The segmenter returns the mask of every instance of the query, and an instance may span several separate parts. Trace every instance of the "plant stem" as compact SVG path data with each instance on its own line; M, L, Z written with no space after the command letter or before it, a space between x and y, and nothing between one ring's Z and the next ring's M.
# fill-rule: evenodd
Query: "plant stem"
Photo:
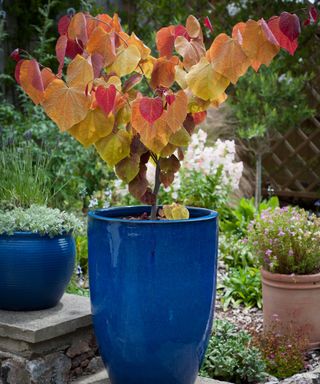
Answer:
M153 192L155 196L155 202L152 206L151 209L151 214L150 219L152 220L156 220L157 216L157 208L158 203L157 198L161 182L160 181L160 168L159 161L157 161L156 164L155 180L155 184Z

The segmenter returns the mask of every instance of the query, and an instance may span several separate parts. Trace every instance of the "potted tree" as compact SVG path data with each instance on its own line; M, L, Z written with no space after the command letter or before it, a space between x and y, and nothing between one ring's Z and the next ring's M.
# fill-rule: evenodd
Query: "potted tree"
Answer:
M16 50L12 55L17 61L16 80L36 104L40 104L62 131L67 131L85 146L94 145L101 156L128 185L130 193L145 205L133 207L110 208L89 213L89 271L93 320L102 356L109 371L111 382L117 384L143 383L190 384L194 382L205 351L211 330L216 284L217 228L217 213L206 209L186 208L175 204L159 209L157 200L160 184L167 186L171 184L183 158L183 150L188 144L197 124L203 120L209 107L218 106L227 98L225 91L230 83L235 84L251 65L257 71L262 64L268 65L282 48L291 51L291 45L297 46L300 24L297 16L284 12L280 17L237 24L233 29L232 37L225 34L218 35L207 51L199 21L193 16L189 16L185 25L173 25L162 28L156 33L156 43L159 57L152 56L151 51L134 33L130 35L122 30L118 15L101 14L96 17L83 13L63 17L58 24L59 35L56 50L59 66L57 74L41 66L33 57L26 57L23 51ZM147 168L151 163L156 167L154 189L150 188L146 176ZM67 66L66 77L62 77L66 57L72 60ZM212 27L207 18L206 25Z
M320 251L319 247L320 235L320 219L313 215L309 215L305 210L291 207L285 207L265 211L251 223L249 230L249 239L259 258L262 267L261 272L262 278L264 326L268 330L274 327L276 317L280 330L285 331L291 322L297 330L302 329L308 334L310 348L320 347L319 319L320 315Z
M31 153L29 147L18 149L13 148L1 148L0 157L0 288L0 309L11 310L37 310L56 306L64 292L73 272L75 255L75 245L72 232L80 228L81 223L74 215L47 207L52 197L52 190L47 173L47 159L44 155L40 157Z

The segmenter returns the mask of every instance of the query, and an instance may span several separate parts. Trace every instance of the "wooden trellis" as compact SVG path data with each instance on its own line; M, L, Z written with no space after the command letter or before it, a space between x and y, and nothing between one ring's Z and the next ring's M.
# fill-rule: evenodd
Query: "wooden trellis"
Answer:
M283 135L278 132L274 138L274 142L269 153L263 157L264 192L267 193L267 187L271 187L278 196L299 198L306 199L320 199L320 123L318 119L314 117L299 128L293 128Z

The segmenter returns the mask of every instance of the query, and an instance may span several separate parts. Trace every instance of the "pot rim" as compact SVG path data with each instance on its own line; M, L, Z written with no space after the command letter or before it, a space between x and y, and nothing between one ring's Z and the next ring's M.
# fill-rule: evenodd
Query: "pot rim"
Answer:
M290 274L284 274L274 273L264 270L266 269L261 268L261 274L264 279L274 281L279 281L285 283L302 283L319 282L320 280L320 273L304 275Z
M114 222L132 224L159 224L163 225L184 223L193 222L205 221L215 219L218 217L218 212L205 208L187 207L191 213L198 213L197 217L192 217L188 219L172 220L138 220L134 219L130 220L121 217L105 216L99 215L99 213L110 212L111 214L121 210L132 210L145 211L150 212L152 206L144 205L137 205L133 206L121 206L99 209L88 212L88 216L93 219L110 222Z
M72 232L59 234L56 235L51 237L48 233L43 234L37 233L39 232L25 231L15 231L12 233L4 233L0 234L0 237L4 236L8 237L21 236L36 237L41 238L48 237L52 239L59 237L65 237L72 236Z

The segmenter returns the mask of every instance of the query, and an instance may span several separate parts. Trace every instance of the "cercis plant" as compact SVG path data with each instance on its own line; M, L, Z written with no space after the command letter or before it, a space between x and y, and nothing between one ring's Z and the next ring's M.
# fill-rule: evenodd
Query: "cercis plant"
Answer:
M143 203L152 205L151 218L155 220L157 213L157 196L161 182L165 187L171 184L183 158L183 149L188 146L196 125L205 118L207 109L212 106L218 107L227 97L225 91L230 83L235 84L251 65L257 71L262 64L268 65L282 47L292 55L297 47L297 41L300 30L300 22L296 15L284 12L279 16L272 17L267 23L264 19L241 22L234 26L231 37L223 33L218 35L206 51L200 22L192 15L187 18L186 25L172 25L160 29L156 35L156 45L160 57L153 57L150 50L134 33L130 35L123 31L117 13L112 17L104 13L94 17L86 13L76 13L73 17L63 16L58 23L59 37L56 44L56 54L59 66L57 75L31 57L21 58L25 51L17 50L11 55L17 62L15 74L17 81L35 104L40 104L51 119L57 124L61 131L67 131L86 147L94 145L101 156L129 186L129 192ZM146 176L148 163L153 163L156 167L154 189L149 186ZM137 86L143 79L147 84L146 96L137 90ZM169 214L170 218L188 217L186 210L182 209L173 215ZM71 59L63 75L66 59Z

